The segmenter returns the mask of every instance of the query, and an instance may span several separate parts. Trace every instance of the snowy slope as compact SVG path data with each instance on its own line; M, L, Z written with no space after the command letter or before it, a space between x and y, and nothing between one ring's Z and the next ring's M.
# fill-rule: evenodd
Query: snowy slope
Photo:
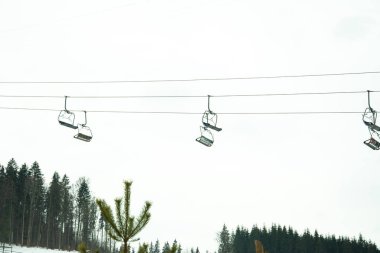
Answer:
M12 252L17 253L70 253L68 252L72 253L77 251L66 251L54 250L42 248L29 247L25 247L17 246L13 245L12 250Z

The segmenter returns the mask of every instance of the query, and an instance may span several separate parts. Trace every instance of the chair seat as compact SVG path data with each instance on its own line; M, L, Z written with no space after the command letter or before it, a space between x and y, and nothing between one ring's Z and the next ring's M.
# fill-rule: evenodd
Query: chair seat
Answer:
M195 140L199 142L202 144L208 147L211 147L213 143L213 141L203 136L200 137Z
M219 128L206 122L203 122L204 126L208 128L212 129L219 132L220 130L221 132L222 128Z
M373 138L369 138L371 139L364 141L364 145L365 144L374 150L379 150L380 148L380 143L374 139Z
M364 121L365 125L366 125L371 129L376 131L380 131L380 127L376 125L371 122L368 122Z
M64 126L74 129L77 129L79 127L77 126L72 124L59 120L59 123Z
M73 137L83 141L90 142L92 138L92 136L87 135L80 133L79 133Z

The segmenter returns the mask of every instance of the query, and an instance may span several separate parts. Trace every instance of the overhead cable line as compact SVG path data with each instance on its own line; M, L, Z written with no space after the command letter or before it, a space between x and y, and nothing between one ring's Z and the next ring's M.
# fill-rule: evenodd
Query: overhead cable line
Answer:
M314 95L325 95L352 94L356 94L367 93L367 91L342 91L320 92L308 92L286 93L269 93L247 94L233 94L211 95L142 95L110 96L68 96L71 99L126 99L147 98L202 98L210 96L215 98L236 97L258 97L263 96L261 97L270 96L291 96ZM55 98L60 99L67 96L61 96L41 95L1 95L0 93L0 98ZM380 91L371 91L372 93L376 93L380 92Z
M362 112L356 111L294 111L292 112L220 112L217 114L224 115L296 115L317 114L362 114ZM91 113L112 113L135 114L172 114L195 115L199 115L205 112L194 112L172 111L134 111L112 110L86 110L86 112ZM60 109L44 108L40 108L18 107L0 107L1 110L14 110L37 111L48 111L57 112L61 111ZM76 112L83 112L83 110L70 110Z
M214 96L214 95L211 97L257 97L264 96L262 97L269 96L293 96L312 95L328 95L347 94L356 94L367 93L367 91L332 91L330 92L306 92L286 93L272 93L252 94L234 94L218 95ZM375 93L380 92L380 91L370 91Z
M380 74L380 71L363 71L361 72L352 72L330 73L309 74L287 75L261 76L224 77L202 78L176 79L159 79L137 80L113 80L75 81L20 81L0 81L0 84L101 84L124 83L153 83L176 82L187 82L210 81L222 81L245 80L270 79L296 78L324 77L339 76L359 75Z
M138 98L194 98L207 97L207 95L129 95L125 96L66 96L71 99L119 99ZM41 95L0 95L0 98L54 98L61 99L65 97L65 96L61 96Z

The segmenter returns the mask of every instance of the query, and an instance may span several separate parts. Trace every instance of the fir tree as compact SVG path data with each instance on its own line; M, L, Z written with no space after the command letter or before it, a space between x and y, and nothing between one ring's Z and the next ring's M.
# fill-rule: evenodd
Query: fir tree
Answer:
M218 234L217 240L219 244L218 251L218 253L231 253L232 249L231 240L229 232L226 226L227 225L223 225L222 231L219 233Z
M8 213L6 213L8 220L8 224L9 228L8 233L9 239L9 243L14 243L14 238L13 236L15 233L16 228L15 223L16 216L18 208L17 207L17 196L16 192L17 180L18 167L15 160L12 158L8 163L7 167L6 168L6 184L8 196L7 197L8 207L6 211Z
M154 249L153 253L160 253L160 245L159 240L156 240L154 247Z
M149 248L148 244L144 243L141 245L139 245L138 252L139 253L148 253L148 248Z
M162 249L162 253L169 253L170 251L170 246L168 242L165 242L165 243Z
M70 191L71 190L70 181L68 177L64 175L60 183L61 187L62 200L62 211L60 219L61 226L59 245L59 249L63 248L67 250L70 249L71 241L70 239L73 237L73 220L74 204L73 202L74 198Z
M154 251L154 249L153 242L150 242L148 251L149 253L153 253Z
M84 243L88 244L89 234L89 216L90 204L91 196L89 188L88 180L84 178L80 178L77 184L79 185L76 201L77 201L77 236L76 236L78 241L83 241Z
M35 245L39 245L41 237L41 224L44 217L44 200L45 192L43 175L42 174L38 163L34 162L30 169L30 187L29 194L30 198L29 211L28 223L27 236L27 245L30 246Z
M6 217L5 213L6 207L6 194L5 194L7 190L6 187L6 178L5 169L1 164L0 166L0 241L2 242L6 241L7 234L8 230L5 225L6 223Z
M28 203L27 198L29 190L29 184L30 172L26 164L23 164L20 169L18 173L17 186L16 190L18 197L18 204L19 202L18 211L18 223L19 231L18 235L20 239L18 241L19 243L20 241L22 246L24 244L25 230L25 226L27 207Z
M58 236L58 231L60 230L59 225L59 218L61 214L61 190L59 173L55 172L46 195L47 218L46 220L47 224L46 235L46 248L57 248Z

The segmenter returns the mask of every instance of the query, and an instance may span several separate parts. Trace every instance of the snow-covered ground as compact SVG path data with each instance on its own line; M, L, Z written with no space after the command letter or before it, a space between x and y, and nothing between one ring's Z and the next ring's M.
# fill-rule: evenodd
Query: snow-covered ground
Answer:
M12 248L12 252L15 253L72 253L77 251L67 251L53 250L44 248L26 247L17 246L13 245ZM0 252L2 252L2 249L0 249ZM7 251L5 252L9 252L11 251Z

